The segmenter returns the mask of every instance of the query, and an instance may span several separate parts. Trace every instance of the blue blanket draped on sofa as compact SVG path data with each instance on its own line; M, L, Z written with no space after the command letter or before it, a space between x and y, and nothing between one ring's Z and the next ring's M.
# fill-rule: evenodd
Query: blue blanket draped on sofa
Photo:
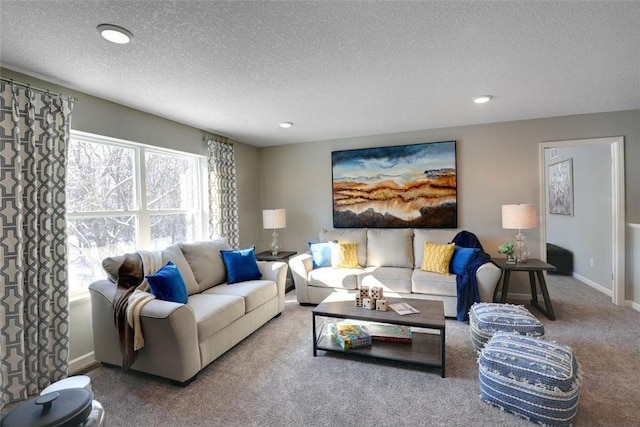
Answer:
M474 302L480 302L476 273L478 268L485 263L490 261L491 257L484 251L482 245L474 234L468 231L464 230L458 233L452 241L456 246L468 248L474 248L478 249L462 274L458 274L456 278L457 286L457 321L466 321L468 318L468 313L470 308Z

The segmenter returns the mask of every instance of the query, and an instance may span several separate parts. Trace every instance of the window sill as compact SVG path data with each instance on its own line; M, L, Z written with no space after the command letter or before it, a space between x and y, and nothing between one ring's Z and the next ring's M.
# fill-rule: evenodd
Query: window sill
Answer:
M83 292L72 295L69 298L69 303L72 304L76 304L90 299L90 295L88 291L88 290L85 292Z

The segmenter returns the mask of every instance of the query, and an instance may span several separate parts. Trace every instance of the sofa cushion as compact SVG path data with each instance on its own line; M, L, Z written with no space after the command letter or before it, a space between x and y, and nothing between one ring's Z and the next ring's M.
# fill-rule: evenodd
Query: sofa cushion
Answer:
M163 265L170 261L175 264L183 278L185 283L188 295L192 295L201 291L200 290L198 284L194 276L190 266L184 256L178 244L175 244L168 247L162 251L162 261Z
M154 273L146 276L151 292L158 299L184 304L187 302L187 295L186 286L180 273L176 266L170 260L167 264Z
M311 270L308 274L308 286L331 288L352 289L357 289L357 277L362 271L362 269L338 268L327 267Z
M312 256L313 268L330 267L331 265L331 244L328 242L316 242L318 243L309 242L309 246L310 252Z
M331 254L331 266L335 268L361 268L362 266L358 263L357 250L357 244L352 242L346 243L342 243L330 242Z
M340 243L356 243L356 248L358 260L358 264L361 266L366 266L367 248L367 229L361 229L329 230L322 230L319 234L320 241L325 242L336 241Z
M421 270L425 271L429 271L445 275L449 275L449 266L455 248L455 244L438 244L430 242L424 242L424 249L423 260L421 266Z
M226 281L226 270L220 254L220 250L230 250L231 248L225 238L214 239L214 240L192 243L180 243L179 246L184 256L192 271L200 291L202 291Z
M230 285L228 284L223 284L211 288L203 292L204 294L219 295L233 295L245 298L245 312L249 312L269 301L277 296L277 287L276 283L270 280L249 280Z
M457 297L457 292L456 275L443 275L417 269L412 271L412 292L416 293L433 295Z
M245 299L241 297L232 295L214 295L202 293L189 296L187 305L190 306L194 313L197 325L198 341L203 342L245 314Z
M413 255L413 230L409 229L367 229L367 267L371 266L382 267L397 267L414 268Z
M255 245L250 248L239 250L221 250L222 259L226 268L227 278L227 283L232 284L249 280L261 279L262 275L259 270L255 254Z
M414 268L418 269L421 267L424 255L424 243L428 241L429 242L444 244L450 243L459 231L456 229L414 229L414 238L413 242L414 254Z
M476 253L481 250L477 248L466 248L455 246L453 255L450 262L449 271L454 274L462 274L466 268L472 260Z
M388 267L366 267L358 277L358 287L367 286L371 288L375 286L382 287L385 292L387 291L407 294L411 293L412 285L411 279L413 270L408 268Z
M118 271L124 260L124 255L118 255L120 256L110 257L104 258L102 262L102 266L104 270L107 274L110 281L117 283L118 279Z
M141 256L136 252L114 257L108 257L102 260L102 265L110 281L128 288L138 286L144 279L144 271Z

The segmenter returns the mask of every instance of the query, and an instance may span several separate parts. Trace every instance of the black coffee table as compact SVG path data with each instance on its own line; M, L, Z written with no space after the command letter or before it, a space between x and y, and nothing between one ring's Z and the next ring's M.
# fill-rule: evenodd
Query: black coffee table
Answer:
M445 375L445 323L443 303L439 301L423 300L404 298L387 298L389 304L400 302L408 303L421 313L406 315L399 315L390 308L386 311L370 310L355 306L355 296L350 294L351 299L340 301L331 295L312 310L313 326L313 355L317 357L317 350L355 354L362 356L405 362L413 364L439 368L444 379ZM343 349L333 338L330 334L328 325L332 322L332 318L356 320L408 326L412 327L412 344L407 344L375 341L371 346L349 349ZM325 318L318 323L317 318Z

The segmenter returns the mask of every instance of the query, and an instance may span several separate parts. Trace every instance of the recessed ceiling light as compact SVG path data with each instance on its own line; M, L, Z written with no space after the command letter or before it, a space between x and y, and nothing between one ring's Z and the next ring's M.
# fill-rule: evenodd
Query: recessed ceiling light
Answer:
M132 33L126 29L115 25L107 24L102 24L97 26L97 29L101 36L107 40L113 43L122 44L126 44L130 42L133 37Z
M293 125L293 123L291 122L283 122L278 125L282 128L291 128Z
M483 95L473 99L473 101L474 103L481 104L489 102L492 98L492 96L490 95Z

